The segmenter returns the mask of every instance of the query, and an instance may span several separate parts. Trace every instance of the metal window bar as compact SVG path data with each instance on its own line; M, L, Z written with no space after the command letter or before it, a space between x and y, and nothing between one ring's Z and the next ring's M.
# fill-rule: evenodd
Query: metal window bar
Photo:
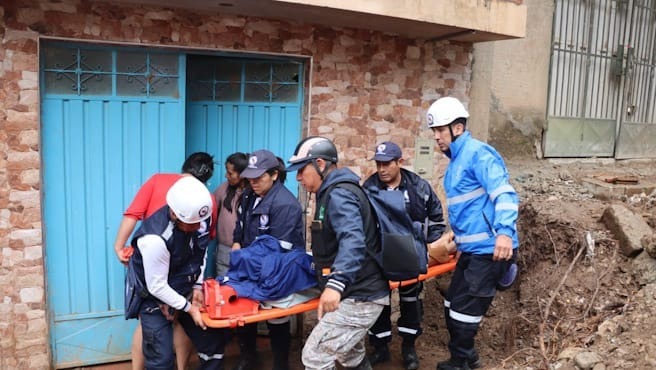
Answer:
M136 82L144 86L142 90L145 95L149 97L155 90L156 85L160 83L170 83L170 80L178 78L177 69L172 73L168 73L167 68L159 68L153 63L151 53L146 53L146 64L135 67L133 72L117 72L117 53L125 50L115 50L111 51L111 70L103 70L101 66L90 66L87 62L87 57L84 53L93 49L85 49L77 47L63 47L70 48L72 61L63 61L54 63L56 68L44 68L42 71L55 73L57 80L67 79L72 82L71 89L71 93L80 96L87 90L86 82L92 79L100 80L104 78L111 78L111 95L116 97L117 91L117 79L121 76L127 77L129 83ZM56 47L62 47L57 44Z
M549 86L548 111L550 117L606 119L616 119L620 95L620 79L615 64L619 63L620 69L623 62L621 55L617 55L617 45L622 44L623 30L627 22L622 20L622 4L616 0L557 0L552 34L553 41L551 63L551 74Z
M652 0L635 0L633 8L632 29L630 43L633 51L628 62L630 77L626 92L627 104L625 111L625 121L633 123L654 123L654 66L655 62L654 53L655 49L654 42L654 5Z

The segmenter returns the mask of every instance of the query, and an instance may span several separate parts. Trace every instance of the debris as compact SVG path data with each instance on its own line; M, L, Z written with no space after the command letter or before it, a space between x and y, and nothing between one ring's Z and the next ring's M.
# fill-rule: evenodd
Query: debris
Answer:
M604 176L603 181L608 183L615 184L621 184L634 185L639 183L639 179L637 176L629 175L623 175L625 176L605 177Z

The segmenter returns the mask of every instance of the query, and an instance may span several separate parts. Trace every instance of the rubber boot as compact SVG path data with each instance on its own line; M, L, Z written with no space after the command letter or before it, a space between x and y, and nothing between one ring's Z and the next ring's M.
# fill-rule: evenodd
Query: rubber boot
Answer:
M360 364L355 367L346 367L343 369L348 370L372 370L372 366L367 357L365 356L363 360L360 363Z
M233 370L255 370L257 365L256 341L257 339L257 324L249 324L237 330L237 334L240 348L240 358L238 363Z
M387 344L380 344L375 347L373 352L368 356L368 361L372 366L389 361L391 356L388 348Z
M273 354L273 370L289 370L289 352L291 339L290 328L290 323L288 320L286 323L278 324L274 324L268 323L269 332L271 347Z
M419 359L415 349L414 344L410 345L405 345L405 343L402 347L402 356L403 362L405 369L410 370L417 370L419 367Z

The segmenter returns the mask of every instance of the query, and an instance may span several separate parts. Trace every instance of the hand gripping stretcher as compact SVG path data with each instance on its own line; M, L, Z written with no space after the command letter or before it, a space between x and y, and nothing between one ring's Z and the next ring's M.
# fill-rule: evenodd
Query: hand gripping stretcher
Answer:
M314 310L318 307L319 298L315 298L303 303L292 306L288 308L261 308L257 301L246 299L241 299L234 296L226 296L226 292L220 292L216 281L212 280L207 280L204 285L205 293L205 306L202 315L203 321L208 327L217 328L233 328L256 322L279 318ZM390 289L395 289L429 279L454 270L456 263L456 259L452 259L446 263L429 266L426 274L422 274L416 279L401 281L390 281ZM230 310L230 304L234 305L234 312L223 312L227 318L212 318L211 313L223 304L224 309Z

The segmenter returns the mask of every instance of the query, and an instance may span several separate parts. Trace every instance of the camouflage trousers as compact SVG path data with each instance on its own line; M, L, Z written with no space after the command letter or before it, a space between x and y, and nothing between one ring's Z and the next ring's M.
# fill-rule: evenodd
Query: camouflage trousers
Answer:
M344 299L337 310L325 314L312 331L306 342L302 352L302 360L306 370L327 370L335 368L335 361L339 362L344 368L355 367L360 364L366 355L364 342L367 332L376 321L384 306L389 304L389 295L372 302L356 301L352 299Z

